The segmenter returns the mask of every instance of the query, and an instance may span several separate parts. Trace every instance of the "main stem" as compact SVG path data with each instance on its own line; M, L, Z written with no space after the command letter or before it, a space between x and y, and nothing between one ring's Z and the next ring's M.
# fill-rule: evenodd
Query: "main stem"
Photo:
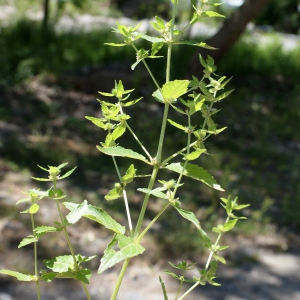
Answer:
M161 156L166 126L169 107L169 103L165 103L164 114L163 118L158 146L156 158L156 164L154 165L152 173L148 186L149 189L152 189L155 182L160 165L161 161ZM166 77L166 82L170 81L171 58L173 35L174 25L176 13L177 8L178 0L175 0L174 3L172 15L172 21L170 33L170 41L168 44L167 58ZM146 194L144 198L143 204L134 233L134 237L138 238L144 218L145 213L148 203L151 194ZM130 260L130 258L125 260L114 290L110 300L116 300L119 290L127 268ZM157 88L160 90L159 86L148 66L144 60L143 61L145 66L153 80ZM133 45L136 51L138 50Z

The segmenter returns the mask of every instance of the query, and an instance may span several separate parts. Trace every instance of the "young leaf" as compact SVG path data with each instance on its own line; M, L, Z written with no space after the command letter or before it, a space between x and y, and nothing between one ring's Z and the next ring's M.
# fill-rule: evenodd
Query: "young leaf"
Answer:
M166 41L162 38L155 37L146 35L147 34L141 34L140 37L144 39L153 43L162 43Z
M167 195L161 191L165 191L167 189L163 187L160 187L152 190L145 188L138 188L137 190L144 193L153 195L158 198L164 199L168 199Z
M167 294L164 283L159 275L159 280L161 285L164 297L164 300L168 300Z
M223 225L223 231L228 231L232 229L236 224L238 220L239 219L235 219L231 220L227 222Z
M127 157L129 158L141 160L149 164L150 164L144 156L131 150L132 149L126 149L122 147L119 146L115 147L103 147L97 146L97 149L101 152L108 155L114 156Z
M220 17L225 18L225 16L213 11L205 11L204 14L205 15L209 17Z
M35 280L35 276L25 274L13 271L2 269L0 271L1 274L4 274L15 277L18 281L33 281Z
M164 273L165 273L180 281L180 276L176 274L173 272L165 270Z
M180 174L183 172L183 175L187 176L200 181L215 189L220 191L224 191L221 187L209 173L201 167L191 164L187 164L185 169L183 171L183 163L173 163L169 165L165 167L165 168L173 171Z
M187 128L175 122L170 119L168 119L168 122L175 127L181 130L186 131L187 129Z
M37 234L41 234L51 232L55 232L60 231L63 229L61 228L60 228L52 226L39 226L41 227L36 227L34 230L35 233Z
M106 45L116 47L122 47L128 45L124 43L119 44L113 43L104 43L104 45Z
M189 41L180 41L173 43L176 44L181 44L193 46L196 46L212 50L216 50L218 48L215 48L211 46L210 46L204 42L199 42L191 40L187 40Z
M151 56L155 56L156 53L162 48L164 43L162 42L156 42L152 44L151 52Z
M106 130L106 126L103 122L102 119L98 118L91 117L87 116L84 117L89 120L94 124L99 127L105 130Z
M229 96L234 90L233 88L232 90L230 90L224 93L216 98L216 101L220 101L225 98Z
M118 185L120 186L116 186L116 185L115 183L115 188L109 191L107 195L105 195L105 199L108 201L115 200L121 197L122 195L123 188L122 187L120 183Z
M206 152L206 149L196 149L196 150L190 153L185 156L185 160L194 160L198 158L201 154Z
M104 211L100 208L90 205L89 204L83 216L90 219L95 221L101 224L108 229L121 234L125 233L125 227L121 225L117 222L110 216ZM71 211L75 210L79 205L71 202L64 202L65 207Z
M222 262L220 263L226 264L226 261L224 257L223 259L223 257L218 255L215 253L214 252L213 256L216 260Z
M126 126L125 125L122 125L118 126L113 130L112 135L114 141L115 141L124 134L126 130Z
M122 178L122 183L125 185L133 181L134 178L136 173L136 169L135 169L133 164L132 163L126 172L126 173Z
M189 83L189 81L187 80L173 80L175 81L171 81L164 84L162 88L162 95L164 98L165 99L176 99L185 94L187 90Z
M198 230L202 230L201 229L200 223L196 217L193 212L187 211L177 207L174 208L179 212L181 216L194 224Z
M74 168L70 170L62 176L57 179L59 180L69 177L74 171L77 167L74 167Z

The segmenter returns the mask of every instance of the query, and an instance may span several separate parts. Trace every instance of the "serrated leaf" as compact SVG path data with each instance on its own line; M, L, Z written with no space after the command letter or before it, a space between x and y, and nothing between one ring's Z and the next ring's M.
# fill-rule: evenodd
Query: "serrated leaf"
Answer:
M95 221L101 224L108 229L121 234L125 233L125 227L121 225L117 222L109 215L103 210L100 208L93 206L89 204L83 216L90 219ZM71 211L75 210L79 205L71 202L64 202L65 207Z
M187 90L189 83L189 81L187 80L173 80L175 81L171 81L164 84L162 88L162 95L164 98L165 99L176 99L185 94Z
M105 130L106 130L106 125L100 120L102 119L86 116L84 117L89 120L95 125Z
M183 126L175 122L170 119L168 119L168 122L175 127L181 130L186 131L187 130L186 127Z
M87 284L89 284L90 279L92 275L92 274L91 270L84 268L82 268L78 270L75 274L75 279L76 279Z
M124 148L119 146L115 147L103 147L97 146L97 149L101 152L108 155L114 156L127 157L129 158L141 160L149 164L149 163L146 158L142 155L129 149Z
M214 11L205 11L204 14L205 15L209 17L220 17L225 18L225 16L218 13Z
M86 201L85 199L82 203L77 206L77 208L70 212L66 217L67 221L71 224L73 224L77 222L85 213L88 207L87 199Z
M38 237L31 235L28 236L24 238L23 239L18 246L18 248L19 248L23 247L27 245L38 241Z
M183 170L183 163L173 163L169 165L165 167L165 168L180 174L183 172L183 175L187 176L200 181L215 189L220 191L224 191L221 187L209 173L204 169L203 168L196 165L191 164L187 163L185 170Z
M9 270L2 269L1 268L0 273L3 274L15 277L18 281L33 281L35 280L35 276L31 275L29 275L13 271Z
M61 273L63 272L67 272L74 269L74 260L72 255L66 255L62 256L59 256L54 258L50 260L44 260L44 264L50 269L55 272Z
M177 207L174 208L179 212L181 216L194 224L198 230L202 230L201 229L200 223L196 217L193 212L187 211Z
M168 300L167 294L164 283L159 275L159 280L161 285L164 297L164 300Z
M132 243L132 239L128 239L129 243L124 242L125 238L123 241L122 239L123 243L119 243L119 247L123 247L118 251L117 251L111 248L114 246L118 239L118 235L113 238L113 239L109 244L104 252L104 256L102 257L100 265L98 271L99 274L103 273L105 270L128 258L131 258L135 256L139 255L143 253L145 249L140 245L133 242Z

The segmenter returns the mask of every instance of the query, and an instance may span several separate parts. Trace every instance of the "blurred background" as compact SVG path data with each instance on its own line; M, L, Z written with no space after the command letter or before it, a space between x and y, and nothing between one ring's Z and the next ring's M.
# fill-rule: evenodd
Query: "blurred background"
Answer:
M27 215L19 214L22 209L15 204L29 188L49 188L31 180L31 176L45 176L37 166L58 165L67 161L69 168L77 166L76 172L62 184L71 201L80 202L84 199L116 214L116 219L126 225L123 201L105 202L104 197L117 179L111 159L101 154L95 146L106 137L101 130L85 119L85 115L100 117L97 91L109 92L114 85L114 80L122 80L126 89L136 88L132 97L144 97L143 101L128 111L132 118L130 123L146 146L154 153L163 109L151 96L155 88L141 63L134 72L130 68L136 57L129 47L108 47L103 43L121 41L110 29L118 22L129 26L142 21L142 31L149 31L151 18L156 15L166 20L170 20L171 2L166 0L0 0L0 258L0 268L32 273L31 246L17 249L20 240L31 232ZM300 273L295 267L300 261L300 49L300 0L226 0L223 5L212 8L228 18L207 18L194 25L187 34L189 38L217 47L218 51L207 51L190 47L174 47L171 78L190 79L192 75L200 77L202 73L198 54L213 56L218 66L217 74L232 77L228 89L236 89L230 96L217 105L221 110L214 118L219 127L228 127L223 133L208 140L206 146L211 156L201 157L200 164L212 174L229 195L238 196L240 203L250 203L251 207L244 212L248 219L240 222L235 230L223 240L232 246L225 254L228 264L220 274L220 280L225 286L216 291L205 286L202 296L210 295L210 299L300 299L299 285ZM151 270L165 268L169 260L181 259L204 262L207 257L194 229L170 210L157 224L145 241L150 250L144 254ZM207 232L225 217L218 200L223 194L188 179L179 196L185 210L193 210ZM71 235L78 250L90 255L97 253L100 257L110 234L84 220ZM34 291L4 276L0 276L0 299L33 299ZM52 237L52 249L48 240L41 240L40 260L59 254L67 253L67 246L60 236ZM170 154L185 146L185 138L168 127L164 155ZM129 191L133 220L137 218L143 196L135 193L136 188L146 186L146 182L140 179L130 185ZM51 203L45 201L37 222L51 224L56 215ZM185 24L192 14L191 1L180 1L178 23ZM44 299L85 299L79 292L69 297L59 297L55 293L66 288L57 286L54 291L45 287ZM149 64L159 82L164 83L165 70L161 68L163 60L151 60ZM147 213L147 220L151 220L163 203L153 200ZM120 145L131 148L132 140L127 136L120 139ZM140 174L150 172L147 168L134 162ZM122 171L126 170L131 162L119 159ZM127 296L124 289L123 299L147 299L144 293L142 297ZM149 48L149 44L142 42L137 46ZM95 286L95 299L106 299L99 296ZM181 118L171 111L172 119ZM196 293L187 299L197 299ZM98 260L92 268L97 269Z

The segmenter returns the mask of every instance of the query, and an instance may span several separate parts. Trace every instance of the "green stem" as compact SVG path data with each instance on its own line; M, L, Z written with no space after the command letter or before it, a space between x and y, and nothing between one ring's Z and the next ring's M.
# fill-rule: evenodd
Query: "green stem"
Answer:
M40 292L39 282L38 277L37 260L37 242L34 242L34 261L35 277L37 279L36 284L36 288L37 296L38 300L40 300L41 299ZM34 235L36 235L34 231L35 227L34 219L33 214L30 214L31 218L32 230Z
M89 294L88 290L85 283L83 282L81 282L83 288L85 293L88 300L91 300L91 298Z
M139 236L139 235L144 218L145 213L148 203L150 195L151 194L146 194L144 198L143 204L141 210L136 227L134 232L134 236L136 237ZM150 180L148 185L148 189L152 190L153 186L155 182L158 171L159 168L156 166L154 166Z
M144 65L152 79L154 83L158 90L159 89L160 91L160 87L155 78L148 65L145 60L144 58L143 61L142 61ZM138 50L134 44L133 43L131 44L134 49L136 52L137 54Z
M185 162L183 166L182 170L178 178L177 183L173 191L173 198L175 198L175 196L184 172L188 163L188 160L185 160ZM188 155L190 152L190 146L188 146L192 143L190 143L191 139L191 132L189 129L188 133L187 144L187 150L186 154ZM188 128L191 128L191 117L189 113L188 116Z
M198 141L194 141L194 142L183 148L169 157L164 160L161 164L162 165L164 165L168 163L169 161L177 156L188 149L189 148L190 148L196 144L197 144Z
M184 280L185 271L183 271L183 273L182 278L183 278L180 282L180 283L176 296L175 300L177 300L182 287Z
M161 129L160 136L159 140L157 153L156 158L156 163L159 164L161 163L161 155L163 147L164 138L165 136L165 132L168 115L169 108L169 104L167 103L165 103L164 112Z
M129 227L131 234L133 229L132 224L131 217L129 207L127 196L127 194L125 188L123 190L123 194L124 200L126 211L128 222ZM116 171L118 175L120 183L122 183L122 178L116 161L114 156L112 156L112 159L114 163Z
M177 299L180 300L181 300L196 288L200 283L199 281L197 282L186 292L179 298Z
M126 121L126 126L129 131L130 131L134 138L141 147L145 153L148 157L150 161L150 163L153 159L152 157L147 150L140 141L131 128Z
M115 288L111 297L110 300L115 300L118 294L123 279L129 263L130 259L131 258L129 258L125 260L123 264L122 268L117 281Z
M167 203L161 210L148 225L144 230L138 237L136 240L137 243L140 243L142 238L143 238L143 237L152 226L164 212L170 205L170 203Z

